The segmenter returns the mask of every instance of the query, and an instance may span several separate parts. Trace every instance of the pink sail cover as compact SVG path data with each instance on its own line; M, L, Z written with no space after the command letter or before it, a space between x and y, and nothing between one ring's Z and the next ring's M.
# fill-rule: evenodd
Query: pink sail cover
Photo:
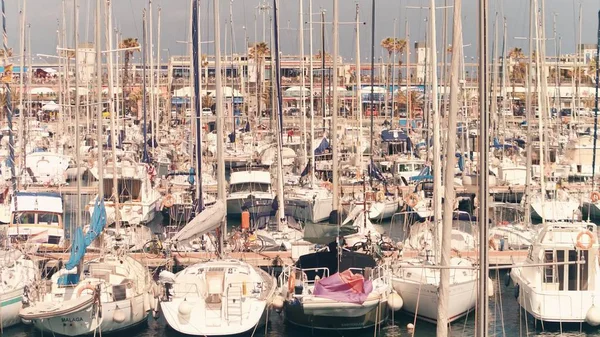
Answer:
M349 270L346 271L329 276L331 277L324 278L315 283L314 291L314 295L318 297L322 297L342 302L361 304L363 304L373 289L372 283L369 279L366 282L362 274L354 274Z

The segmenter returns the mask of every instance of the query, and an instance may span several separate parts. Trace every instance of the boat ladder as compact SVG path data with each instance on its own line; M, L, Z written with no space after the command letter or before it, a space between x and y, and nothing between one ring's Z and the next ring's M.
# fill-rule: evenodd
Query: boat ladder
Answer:
M237 285L230 285L227 290L226 308L227 320L228 322L237 321L242 325L242 318L243 314L242 307L242 287Z

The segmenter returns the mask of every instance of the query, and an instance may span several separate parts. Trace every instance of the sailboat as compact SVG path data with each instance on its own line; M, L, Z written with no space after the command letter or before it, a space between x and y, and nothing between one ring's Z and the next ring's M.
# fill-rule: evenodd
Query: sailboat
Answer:
M145 321L150 308L152 288L148 282L151 278L146 267L131 257L121 252L111 252L97 259L82 263L86 248L101 234L106 223L106 215L103 200L97 200L90 227L85 236L81 227L76 230L70 259L61 270L51 277L48 290L39 294L39 297L30 298L30 304L20 311L21 318L30 321L37 329L67 336L78 336L100 331L104 333L115 332L132 327Z
M286 212L298 220L303 221L309 221L313 223L318 223L327 220L332 210L332 202L333 196L331 190L325 186L316 182L315 173L315 155L320 149L314 147L314 114L311 113L310 127L311 127L309 147L310 151L310 158L308 158L306 146L303 151L305 159L306 167L301 173L300 186L295 186L288 192L286 192L285 205ZM299 31L299 45L301 61L301 84L300 95L302 116L306 116L304 107L305 99L304 96L305 91L304 46L304 25L302 23ZM312 38L312 24L309 28L310 32L310 88L309 92L310 102L310 111L315 111L314 107L313 82L313 71L312 67L313 61L312 47L313 43ZM303 11L303 1L299 0L299 9L300 23L304 22ZM307 123L303 123L304 128ZM307 134L306 129L303 134Z
M236 335L249 332L266 322L262 316L266 314L276 286L275 279L264 271L243 261L218 258L217 259L192 265L175 275L167 271L162 271L159 277L165 288L165 293L160 303L160 307L169 326L180 333L197 336L213 336ZM182 231L175 235L174 240L179 242L188 240L224 225L226 197L224 187L225 167L224 158L220 155L217 166L219 185L218 200L214 205L202 210ZM220 154L223 147L223 102L222 87L219 15L218 1L215 0L214 13L216 61L217 120L218 128L217 149ZM194 77L199 78L200 71L198 63L199 27L199 0L192 0L192 30L194 69ZM225 233L221 233L219 244L219 253L223 254L223 237ZM189 226L196 222L199 226Z
M274 307L284 310L286 321L294 325L306 328L322 330L358 330L367 328L384 322L389 314L388 301L396 301L397 294L392 292L387 266L379 266L372 256L344 250L340 253L334 243L328 251L317 252L301 256L296 265L285 268L279 279L281 297L274 300Z
M529 253L524 265L511 270L510 276L515 286L515 294L518 304L537 320L548 322L586 322L593 326L600 325L600 305L595 298L600 297L600 266L598 262L597 253L600 246L597 242L597 225L589 223L548 222L539 232L530 248ZM544 263L544 267L531 267L527 265L537 266Z
M39 330L67 336L75 336L91 334L99 331L106 333L121 331L135 326L145 321L151 308L156 302L152 296L155 292L148 269L143 265L125 253L124 247L112 246L112 250L93 260L84 262L86 250L103 232L107 222L106 208L102 197L103 189L102 183L99 188L100 193L96 199L89 227L84 235L81 223L81 209L77 214L77 223L72 240L70 260L52 276L44 291L31 298L29 305L20 311L21 318L30 321ZM101 1L97 0L96 5L96 50L97 60L100 61L99 36ZM98 104L97 113L98 121L102 120L100 105ZM74 6L75 22L78 22L78 6ZM81 196L80 183L78 179L78 200ZM98 138L102 138L102 128L98 128ZM107 14L111 12L110 2L107 8ZM75 37L75 46L77 50L77 31ZM76 98L76 112L80 101ZM79 114L76 114L76 121L79 122ZM76 129L76 140L80 132ZM103 160L101 151L99 161Z
M437 67L432 65L433 117L433 142L434 174L433 203L434 215L432 227L432 240L422 240L423 244L416 258L404 259L394 264L394 272L392 282L394 289L402 298L404 302L403 310L423 320L436 323L443 314L444 324L450 323L464 316L475 306L478 275L470 260L460 257L449 257L452 234L451 224L454 194L453 177L454 173L450 170L446 172L446 179L444 215L442 215L442 199L439 120L440 116L436 101L438 96L437 77ZM461 53L453 53L452 58L449 123L449 130L454 130L458 106L458 58ZM432 47L430 51L433 65L437 64L435 37L435 2L431 0L430 35ZM455 25L453 45L462 45L460 15L460 3L456 2L454 10ZM446 159L449 163L445 167L453 167L455 141L450 140L447 147ZM449 304L441 315L438 306L442 291L446 296ZM446 268L448 278L442 284L442 268ZM439 266L440 268L429 268L429 266Z
M11 248L9 249L0 251L0 324L3 329L22 322L18 312L22 309L23 304L28 301L27 294L37 279L38 273L36 264L25 256L21 251Z

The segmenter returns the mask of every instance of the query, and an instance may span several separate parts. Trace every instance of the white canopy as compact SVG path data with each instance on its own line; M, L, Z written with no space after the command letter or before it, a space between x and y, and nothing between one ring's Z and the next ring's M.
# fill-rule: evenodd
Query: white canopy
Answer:
M60 110L60 106L54 102L52 101L42 106L42 110L45 111L58 111Z
M36 88L32 88L29 92L33 95L42 95L47 94L54 93L56 92L52 89L47 87L40 87Z

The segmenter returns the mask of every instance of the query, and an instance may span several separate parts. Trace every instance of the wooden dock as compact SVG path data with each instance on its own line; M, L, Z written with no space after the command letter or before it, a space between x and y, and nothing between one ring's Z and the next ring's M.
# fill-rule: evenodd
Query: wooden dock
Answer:
M216 258L215 253L201 252L173 252L170 257L141 253L130 253L129 255L143 264L152 269L164 266L172 267L175 266L185 267L200 262ZM295 262L290 251L276 251L274 252L234 252L227 254L227 258L245 261L252 265L259 267L279 267L293 265ZM489 265L499 267L512 265L524 262L527 255L527 250L512 250L510 251L490 251L489 256ZM56 268L60 263L59 261L67 262L69 258L69 253L47 253L33 255L32 259L36 260L46 269ZM415 257L418 255L418 251L403 251L400 257L396 252L385 259L392 260ZM467 252L453 253L457 256L468 258L476 262L478 257L478 251L465 251ZM85 260L87 261L99 258L101 254L92 252L85 255Z

